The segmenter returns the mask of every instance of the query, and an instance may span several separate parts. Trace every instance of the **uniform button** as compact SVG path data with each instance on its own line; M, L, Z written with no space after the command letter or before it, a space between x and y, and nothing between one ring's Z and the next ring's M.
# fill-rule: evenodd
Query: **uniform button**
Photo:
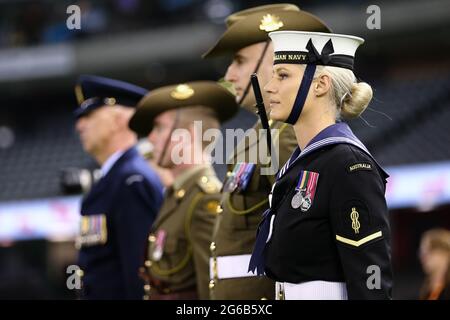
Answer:
M217 213L219 214L223 212L223 209L221 205L220 204L217 208Z
M151 286L147 284L145 285L144 286L144 291L147 293L151 290Z
M77 276L79 277L83 277L84 275L84 271L80 269L79 268L76 272Z
M209 289L213 289L215 286L215 281L213 280L212 279L209 283Z
M232 174L231 170L230 172L229 170L226 174L227 177L230 177Z
M210 251L213 252L216 250L216 246L215 242L211 242L210 247Z
M149 300L149 294L148 296L147 294L143 296L143 300Z
M263 297L259 300L269 300L265 297Z
M201 178L201 182L203 183L207 183L208 182L208 178L206 176L202 176Z
M144 264L146 268L147 267L148 268L152 266L152 261L148 260L146 260Z
M156 239L155 235L151 234L150 236L149 234L148 241L151 242L155 242L156 240Z
M185 190L183 189L181 189L177 191L176 194L176 198L179 199L183 198L185 194Z

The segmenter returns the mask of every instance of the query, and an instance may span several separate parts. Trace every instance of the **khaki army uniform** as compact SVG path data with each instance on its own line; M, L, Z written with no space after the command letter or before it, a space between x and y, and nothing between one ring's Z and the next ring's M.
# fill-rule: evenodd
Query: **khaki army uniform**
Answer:
M268 196L275 179L274 175L261 175L262 165L268 161L257 161L254 166L250 164L245 164L238 167L229 166L229 180L243 172L242 177L236 181L244 181L245 188L238 187L234 189L225 181L221 204L223 209L215 224L213 238L211 245L210 274L211 278L210 287L210 298L215 299L251 299L274 298L275 286L273 282L267 278L254 276L247 272L250 258L255 242L258 225L262 218L262 214L268 207ZM202 57L207 58L236 54L239 50L257 43L267 43L259 58L261 62L268 48L269 40L268 33L273 31L286 30L329 32L329 28L317 17L302 10L293 4L284 3L259 6L234 13L226 19L226 30L214 45ZM273 145L279 143L278 156L278 166L281 167L288 159L297 145L296 138L292 127L285 124L274 122L271 127L280 131L272 136ZM266 138L260 138L258 142L252 145L239 144L234 153L234 164L241 159L250 159L263 148L266 148ZM254 128L261 129L262 125L259 121ZM259 63L253 72L258 73ZM248 174L253 168L253 174Z
M165 200L148 238L148 248L146 253L145 270L145 276L146 284L144 288L146 292L144 299L209 299L208 284L209 280L208 271L209 249L213 225L219 208L219 202L221 183L217 178L213 168L208 165L202 165L190 169L175 179L173 186L166 190Z
M262 213L269 207L268 200L268 195L275 178L273 175L261 175L261 165L257 163L246 191L223 192L221 202L222 212L217 216L210 248L211 253L210 266L210 299L274 299L275 286L273 281L265 277L255 276L247 271L250 257L255 242L257 228L262 218ZM297 144L292 126L278 122L270 122L271 129L277 129L273 133L272 138L274 147L272 152L278 152L278 159L280 168L287 161ZM258 143L249 144L243 139L237 147L233 156L233 163L242 159L251 159L255 153L259 153L261 148L267 151L266 140L258 134ZM259 120L253 128L257 130L263 129ZM234 164L229 164L228 169L228 176L233 169ZM265 159L261 159L263 163L267 163ZM266 153L267 158L271 157Z
M209 279L209 250L214 222L220 207L220 191L222 186L210 164L193 164L176 178L172 185L166 190L163 205L148 237L148 247L146 251L146 259L139 272L146 282L144 288L145 292L144 299L162 299L166 300L185 299L209 299L208 287ZM181 110L189 113L189 108L198 107L208 108L212 110L219 124L228 120L236 114L239 108L234 96L224 87L214 81L192 81L187 83L164 86L153 90L149 93L139 102L137 110L130 120L129 127L140 136L148 136L152 130L156 118L161 114L171 110L177 110L173 115L172 134L177 125ZM197 120L202 120L202 113L196 114ZM204 110L204 116L211 117ZM166 150L170 150L166 143Z

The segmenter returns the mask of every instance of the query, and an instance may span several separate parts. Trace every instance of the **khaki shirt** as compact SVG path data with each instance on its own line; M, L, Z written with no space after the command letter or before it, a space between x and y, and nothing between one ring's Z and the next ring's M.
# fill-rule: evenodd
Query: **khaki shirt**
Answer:
M166 191L164 202L150 234L148 240L148 246L145 267L150 281L145 285L146 295L144 299L152 298L152 294L173 294L178 292L195 291L199 299L208 299L209 295L208 287L209 279L209 249L213 226L219 207L221 182L217 178L215 172L210 165L192 168L175 179L173 186Z
M212 258L210 268L214 270L210 284L210 299L274 299L275 286L273 281L265 277L239 277L219 279L220 265L216 260L221 257L243 255L251 255L256 238L257 228L263 213L268 207L268 195L275 179L274 175L261 175L261 161L258 161L250 181L246 190L239 193L235 191L222 193L221 205L223 210L217 217L214 228L213 237L210 249ZM278 129L278 133L272 136L272 145L279 143L279 148L274 148L278 153L279 169L288 160L297 144L292 126L278 122L273 122L270 129ZM237 147L233 154L234 163L243 159L251 159L263 147L266 151L263 155L270 158L267 153L266 141L264 136L260 140L258 134L258 142L252 144L246 143L244 138ZM258 130L262 128L261 123L258 121L253 128ZM228 166L229 173L233 170L234 164ZM266 159L261 159L263 163L267 163ZM249 267L247 263L245 270Z

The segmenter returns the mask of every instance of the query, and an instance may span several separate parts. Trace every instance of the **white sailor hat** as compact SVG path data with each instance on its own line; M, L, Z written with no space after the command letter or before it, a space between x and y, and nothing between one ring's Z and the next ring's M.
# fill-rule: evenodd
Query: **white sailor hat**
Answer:
M325 65L345 68L353 70L354 58L356 50L364 41L364 39L354 36L338 34L313 32L293 31L275 31L268 34L272 40L274 48L274 64L284 63L297 64L306 64Z

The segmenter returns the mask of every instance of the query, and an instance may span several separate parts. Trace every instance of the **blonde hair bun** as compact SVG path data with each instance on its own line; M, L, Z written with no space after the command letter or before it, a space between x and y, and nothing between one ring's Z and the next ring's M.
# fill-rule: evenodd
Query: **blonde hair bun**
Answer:
M341 116L345 119L351 119L356 118L362 114L365 110L369 104L373 96L373 92L371 86L364 82L360 82L356 83L353 83L351 89L351 94L346 96L342 102L341 111Z

